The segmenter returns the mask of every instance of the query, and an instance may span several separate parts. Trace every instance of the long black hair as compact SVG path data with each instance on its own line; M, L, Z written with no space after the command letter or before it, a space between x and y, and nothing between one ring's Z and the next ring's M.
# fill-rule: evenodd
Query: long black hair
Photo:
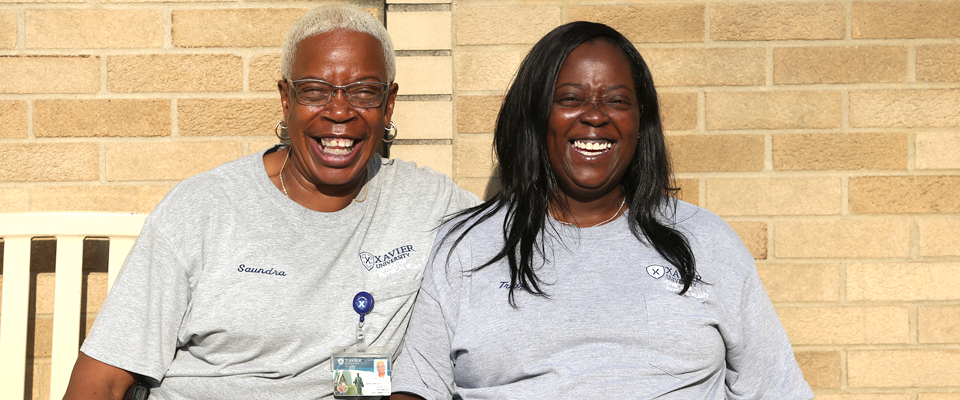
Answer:
M629 227L636 239L649 244L679 271L683 284L681 295L688 290L696 274L694 256L686 239L679 231L658 221L657 216L670 212L672 199L668 196L679 189L671 187L671 169L665 145L656 92L650 72L640 54L627 38L609 26L598 23L579 21L559 26L542 38L524 59L506 96L498 116L494 136L494 145L499 165L501 188L495 196L481 205L460 212L454 217L469 216L456 221L443 240L456 236L452 247L456 247L469 231L501 210L507 210L503 225L504 246L493 258L475 269L481 269L506 259L510 270L510 304L515 305L514 289L519 287L534 295L546 296L533 264L536 254L544 259L544 237L551 200L564 212L569 212L564 202L557 200L558 184L550 163L545 141L557 78L568 55L582 43L603 40L620 49L629 60L638 100L641 106L640 129L636 152L621 182L629 210Z

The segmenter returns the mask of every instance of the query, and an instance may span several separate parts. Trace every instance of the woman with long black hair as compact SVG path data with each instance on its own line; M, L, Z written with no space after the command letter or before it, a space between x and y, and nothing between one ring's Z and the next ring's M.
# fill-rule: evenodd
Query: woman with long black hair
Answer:
M624 36L604 24L576 22L558 27L538 42L524 61L498 115L494 144L500 167L501 189L492 200L463 212L442 230L425 274L393 380L394 399L413 395L428 399L585 398L594 397L704 399L808 399L814 397L798 368L787 338L757 274L753 258L732 229L713 213L672 198L671 174L652 77L640 54Z

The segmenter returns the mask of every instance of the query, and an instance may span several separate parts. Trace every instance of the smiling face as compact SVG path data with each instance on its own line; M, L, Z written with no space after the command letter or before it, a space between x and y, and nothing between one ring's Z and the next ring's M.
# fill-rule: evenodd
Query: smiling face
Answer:
M588 201L602 197L616 190L636 151L640 121L640 109L628 59L617 47L601 39L594 42L583 43L572 51L564 62L557 79L546 139L547 150L552 168L563 195L579 201Z
M298 102L292 84L280 80L279 87L291 144L290 166L294 167L298 179L308 189L312 186L328 195L346 195L358 191L363 184L365 166L376 150L392 114L398 86L392 83L383 104L375 108L360 108L352 106L346 99L344 91L338 89L329 104L321 106L306 106ZM290 80L318 79L340 86L362 81L388 83L381 43L369 34L343 30L335 30L307 38L297 45Z

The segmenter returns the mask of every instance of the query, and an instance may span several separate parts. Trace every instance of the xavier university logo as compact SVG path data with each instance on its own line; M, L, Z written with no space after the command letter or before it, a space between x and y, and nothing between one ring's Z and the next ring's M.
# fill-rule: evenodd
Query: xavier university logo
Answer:
M409 257L414 250L412 245L405 245L394 249L387 253L380 255L378 255L363 251L359 253L359 259L364 268L370 271L374 269L379 269L405 259Z
M662 266L655 265L651 265L646 268L647 273L652 277L656 279L658 279L664 276L664 267Z

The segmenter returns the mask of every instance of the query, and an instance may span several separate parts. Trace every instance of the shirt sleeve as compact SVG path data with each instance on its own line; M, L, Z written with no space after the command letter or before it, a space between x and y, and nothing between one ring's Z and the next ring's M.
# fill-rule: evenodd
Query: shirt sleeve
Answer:
M178 334L190 301L191 288L189 280L176 251L156 227L156 219L148 217L147 221L97 317L89 335L80 349L83 353L104 363L160 381L163 377L173 359L179 343Z

